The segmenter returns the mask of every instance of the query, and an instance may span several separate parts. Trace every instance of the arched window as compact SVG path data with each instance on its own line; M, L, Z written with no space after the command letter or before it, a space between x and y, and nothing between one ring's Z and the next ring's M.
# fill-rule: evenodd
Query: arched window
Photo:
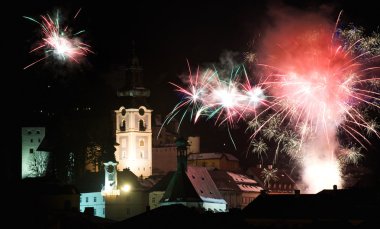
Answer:
M145 131L146 128L143 120L139 120L139 131Z
M125 131L126 127L126 122L124 118L121 123L120 128L121 131Z
M139 142L139 146L142 147L144 147L144 140L141 139Z

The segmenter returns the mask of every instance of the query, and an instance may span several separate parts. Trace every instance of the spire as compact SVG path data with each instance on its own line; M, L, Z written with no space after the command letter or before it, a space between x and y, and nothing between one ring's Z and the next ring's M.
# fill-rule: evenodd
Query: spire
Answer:
M117 93L118 97L128 97L132 98L132 106L140 106L142 105L147 106L145 99L150 96L150 90L144 87L143 80L143 69L140 65L139 59L136 54L135 42L132 40L132 55L128 65L125 69L125 85L120 89L119 89Z
M187 148L189 145L186 139L182 137L178 137L175 142L177 147L177 171L178 171L182 172L187 170Z
M188 144L186 139L182 137L178 137L176 141L177 151L177 171L173 176L161 200L162 203L175 202L202 202L202 200L199 196L192 183L186 173L187 169L187 148Z

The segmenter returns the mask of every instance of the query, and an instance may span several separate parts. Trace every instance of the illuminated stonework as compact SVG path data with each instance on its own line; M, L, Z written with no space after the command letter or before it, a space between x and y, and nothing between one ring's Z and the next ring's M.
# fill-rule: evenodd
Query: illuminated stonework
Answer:
M46 172L48 164L49 158L49 153L44 151L39 151L37 150L45 136L45 127L22 127L22 141L21 170L22 178L31 177L37 177L44 176Z
M111 161L109 162L104 163L105 173L105 184L101 192L101 194L104 196L115 195L120 195L120 190L118 190L117 185L117 172L116 167L117 163Z
M127 168L139 177L147 177L152 175L152 139L151 116L152 111L143 106L139 107L126 109L125 107L121 107L117 110L115 110L116 136L116 142L119 144L116 146L115 157L118 163L117 168L119 172Z

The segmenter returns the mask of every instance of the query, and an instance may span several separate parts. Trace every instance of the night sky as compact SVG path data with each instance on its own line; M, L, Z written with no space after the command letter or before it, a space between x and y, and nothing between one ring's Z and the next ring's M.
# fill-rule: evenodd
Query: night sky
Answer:
M168 1L124 1L122 5L117 1L73 1L69 0L53 1L29 1L23 2L15 0L5 9L10 16L2 20L5 25L2 45L5 49L8 57L4 67L11 67L3 77L10 80L2 86L16 91L18 96L12 100L6 98L4 104L11 108L18 114L12 117L21 126L28 122L25 114L42 104L62 103L63 107L75 107L78 100L94 104L98 103L107 103L106 99L112 88L107 87L113 84L112 75L118 74L115 70L118 66L128 64L132 51L132 44L134 40L137 55L144 70L144 80L146 87L150 89L152 97L149 102L154 111L165 116L180 99L168 82L181 83L179 76L188 74L187 59L194 70L197 66L208 67L219 63L220 57L229 52L236 53L236 61L242 60L244 52L255 51L255 42L264 33L271 21L267 10L276 5L312 11L327 11L332 21L336 20L339 11L343 10L342 23L351 22L372 30L377 30L380 21L376 13L377 9L370 0L360 1L236 1L187 1L172 3ZM43 62L25 70L23 68L38 57L28 53L38 33L38 25L21 17L28 16L38 19L40 15L53 12L57 9L71 18L79 8L83 8L75 21L69 20L74 29L87 29L82 39L91 45L95 54L90 54L84 64L65 66ZM185 135L199 134L203 137L210 136L218 136L214 138L201 138L202 148L207 151L224 150L231 151L239 157L245 154L248 137L243 128L232 131L238 144L238 150L234 150L225 127L216 127L213 120L203 120L197 125L189 125L187 119L182 127ZM54 85L57 89L56 93L47 92L47 85ZM19 99L18 103L12 102Z

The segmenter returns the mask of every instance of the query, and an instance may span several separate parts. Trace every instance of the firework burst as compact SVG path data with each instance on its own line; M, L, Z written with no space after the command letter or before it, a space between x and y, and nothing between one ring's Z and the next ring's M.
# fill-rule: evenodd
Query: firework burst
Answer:
M23 68L26 69L41 61L51 57L53 57L57 60L66 62L67 61L71 61L77 63L84 57L89 53L93 53L90 49L90 45L82 42L79 35L85 32L83 30L73 33L69 27L61 24L62 20L58 10L54 18L50 17L50 15L45 16L41 15L41 21L37 21L36 19L29 17L25 16L23 17L36 23L40 26L41 30L41 37L40 41L36 42L35 47L28 53L34 53L42 51L44 56ZM77 17L81 9L79 9L75 15L74 19Z
M365 134L373 134L379 137L376 121L369 119L364 110L368 107L379 108L378 78L375 73L378 68L372 65L377 58L379 42L376 35L370 38L362 36L362 31L355 31L351 28L345 30L333 28L321 19L318 27L313 27L303 22L294 22L295 27L284 26L273 34L268 35L264 43L265 56L259 64L265 77L258 86L266 88L272 99L268 108L257 115L256 119L265 120L251 128L255 131L251 137L255 139L257 135L266 136L269 140L273 138L282 146L282 150L299 163L303 170L303 182L309 188L304 191L315 192L325 188L330 188L335 184L342 187L343 183L341 176L342 166L350 163L355 165L362 156L357 149L364 148L370 143ZM341 139L350 138L355 140L361 147L346 148L341 145ZM279 151L277 145L276 156Z
M181 115L179 128L186 114L190 116L190 118L194 123L198 121L200 117L207 117L207 119L215 119L215 124L222 125L220 124L227 123L229 127L233 126L238 120L245 120L244 114L254 112L261 104L265 104L266 99L263 88L257 87L253 87L249 81L245 70L243 66L238 66L231 71L230 76L226 77L220 75L216 69L207 69L204 71L197 70L193 76L189 65L189 75L186 81L187 87L182 87L173 83L171 83L181 95L182 99L166 117L164 124L168 124L176 115Z
M252 130L251 151L262 157L270 148L265 139L276 142L274 161L280 152L284 152L303 169L302 182L306 192L317 192L325 188L332 188L334 184L343 187L342 167L349 163L356 165L361 157L360 150L369 145L368 134L380 137L377 131L378 123L367 115L369 109L378 111L380 99L379 87L380 81L376 74L380 68L374 65L379 60L380 48L380 35L375 33L370 37L363 36L363 31L359 28L337 29L339 20L333 25L319 15L307 15L303 21L298 18L283 18L276 29L272 29L264 38L258 53L247 55L253 60L248 62L260 68L255 79L249 79L245 71L242 77L238 77L238 71L232 71L228 80L222 80L216 69L204 71L201 80L194 80L189 76L189 87L185 88L175 85L180 93L184 95L183 99L168 116L167 120L178 114L182 108L186 107L184 115L190 111L195 122L202 116L215 119L217 124L226 122L230 125L242 119L248 121L248 130ZM348 148L343 144L347 139L351 139ZM360 147L353 147L352 138ZM199 70L194 78L198 79ZM249 82L258 82L254 86Z

